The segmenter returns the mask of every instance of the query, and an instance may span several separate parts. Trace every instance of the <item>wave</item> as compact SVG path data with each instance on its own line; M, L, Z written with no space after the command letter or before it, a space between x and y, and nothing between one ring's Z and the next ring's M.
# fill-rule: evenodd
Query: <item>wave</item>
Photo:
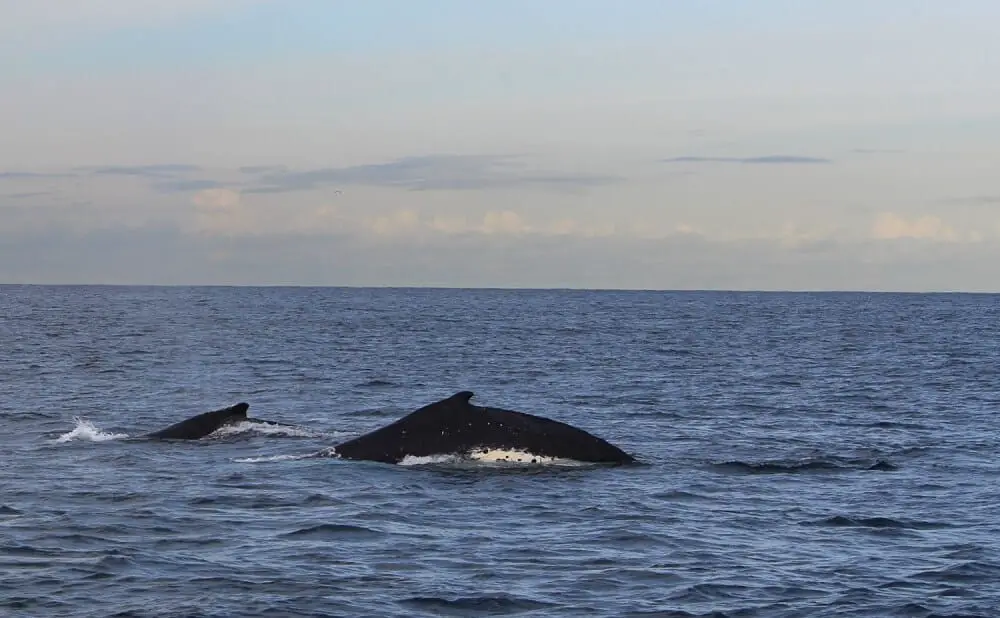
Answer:
M919 530L938 529L952 527L952 524L935 522L919 521L910 521L884 517L853 517L837 515L813 522L807 522L811 525L834 527L855 527L879 529L900 529Z
M896 471L900 468L894 464L885 460L877 460L875 463L865 468L866 470L877 471Z
M489 615L517 613L550 608L552 604L527 598L503 595L483 595L466 597L448 598L432 596L424 597L413 597L401 600L400 603L424 610L464 616L483 614Z
M1000 577L1000 563L980 561L968 561L951 565L938 569L925 570L912 575L911 578L926 581L949 584L970 583L985 583L994 584Z
M830 458L814 458L810 459L790 461L786 460L758 461L745 461L735 460L715 463L711 466L717 470L723 472L749 474L787 474L817 472L829 472L851 470L890 471L898 470L897 466L886 460L878 459L873 461L860 459L849 460Z
M284 538L316 540L338 540L362 538L374 538L384 536L383 532L360 526L345 524L335 524L325 523L299 529L280 535Z
M676 609L672 610L661 610L635 611L623 614L623 618L735 618L750 615L760 615L757 610L762 609L757 607L738 609L727 612L719 610L710 610L705 613L694 613L683 610Z
M650 494L650 497L658 500L684 502L690 501L713 500L710 496L700 494L693 492L682 490L670 490L657 493Z
M881 420L862 425L862 427L876 429L896 429L919 430L930 430L934 428L924 424L908 422ZM855 426L851 423L839 423L844 426Z
M316 453L301 455L291 455L291 454L267 456L235 458L232 461L236 463L270 463L284 461L291 461L309 459L318 457Z
M73 417L76 424L74 429L57 437L54 441L57 443L63 443L73 441L80 441L101 442L124 439L130 436L124 433L112 433L106 432L100 429L90 421L79 417Z

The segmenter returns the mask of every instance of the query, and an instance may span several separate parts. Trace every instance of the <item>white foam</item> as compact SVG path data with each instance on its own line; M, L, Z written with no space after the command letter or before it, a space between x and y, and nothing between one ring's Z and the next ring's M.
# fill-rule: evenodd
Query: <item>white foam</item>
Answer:
M301 427L293 426L278 425L245 421L230 425L223 426L210 434L210 437L226 437L251 432L264 435L279 436L302 437L323 437L329 435L324 433L309 430Z
M120 433L109 433L101 430L88 420L77 417L73 417L76 423L76 427L71 431L63 434L56 438L55 442L62 443L77 440L83 441L100 442L129 438L128 434Z
M449 463L454 463L460 460L459 456L452 454L438 454L440 455L420 456L407 455L397 464L404 466L412 466L436 464Z

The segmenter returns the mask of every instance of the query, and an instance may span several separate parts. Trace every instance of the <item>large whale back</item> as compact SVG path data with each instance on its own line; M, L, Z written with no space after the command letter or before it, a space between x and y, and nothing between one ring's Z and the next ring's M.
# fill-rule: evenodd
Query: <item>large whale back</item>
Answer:
M250 405L242 402L233 406L197 415L158 431L148 434L146 438L163 439L199 439L212 433L222 427L249 421L247 414Z
M334 452L342 458L398 463L407 456L422 457L446 454L466 455L485 449L523 452L534 456L604 463L629 463L635 461L633 457L612 444L583 430L558 421L517 411L472 405L470 401L474 394L470 391L461 391L446 399L427 405L384 427L334 447Z

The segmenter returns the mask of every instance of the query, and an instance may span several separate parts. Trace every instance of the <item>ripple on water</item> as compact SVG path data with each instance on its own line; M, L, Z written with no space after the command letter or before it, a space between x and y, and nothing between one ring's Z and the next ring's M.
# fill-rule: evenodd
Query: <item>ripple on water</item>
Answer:
M721 473L739 474L783 474L826 473L857 470L880 471L896 471L898 467L887 461L879 459L874 461L857 459L851 460L828 458L799 460L745 461L734 460L711 464L713 469Z
M290 539L315 541L320 540L336 541L353 540L376 540L386 536L384 532L357 525L324 523L298 529L281 535L281 537Z
M544 609L555 606L554 604L527 598L508 595L484 595L480 596L455 597L420 596L401 599L397 603L419 611L430 611L440 615L463 616L496 615L507 615Z
M952 527L953 524L942 522L933 522L914 520L902 520L885 517L851 517L839 515L812 522L805 522L811 525L833 527L849 527L885 529L920 530L932 530Z

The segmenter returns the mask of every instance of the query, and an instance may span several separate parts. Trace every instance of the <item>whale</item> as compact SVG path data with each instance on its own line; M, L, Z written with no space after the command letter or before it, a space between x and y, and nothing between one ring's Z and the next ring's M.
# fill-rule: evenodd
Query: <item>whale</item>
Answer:
M196 415L157 431L144 435L143 438L158 440L196 440L204 437L223 427L247 423L255 423L278 426L288 426L284 424L267 420L248 417L249 403L241 402L232 406Z
M460 391L449 397L422 407L390 424L332 447L329 455L342 459L398 464L408 457L429 457L439 455L455 455L470 460L533 463L569 460L588 463L619 464L637 463L635 457L616 446L586 431L559 421L518 411L474 405L471 401L475 394L471 391Z

